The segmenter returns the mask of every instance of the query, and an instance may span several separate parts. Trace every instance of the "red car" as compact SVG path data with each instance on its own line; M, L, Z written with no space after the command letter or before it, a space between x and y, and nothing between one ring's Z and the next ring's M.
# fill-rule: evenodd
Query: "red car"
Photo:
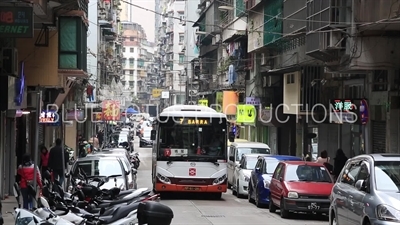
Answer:
M290 216L290 212L304 212L321 214L329 212L330 200L329 198L334 184L333 179L324 165L318 163L302 161L283 161L278 164L273 175L269 188L270 188L269 211L274 212L278 209L280 209L280 214L282 218L287 218Z

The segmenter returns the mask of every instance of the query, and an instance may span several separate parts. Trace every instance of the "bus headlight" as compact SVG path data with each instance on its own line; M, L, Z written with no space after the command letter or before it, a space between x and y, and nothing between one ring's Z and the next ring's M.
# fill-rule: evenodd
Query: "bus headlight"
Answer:
M167 184L171 184L171 180L169 178L162 175L158 173L157 173L156 177L159 178L157 179L163 183Z
M217 185L221 184L225 182L227 177L226 174L222 176L218 178L217 178L213 181L213 185Z

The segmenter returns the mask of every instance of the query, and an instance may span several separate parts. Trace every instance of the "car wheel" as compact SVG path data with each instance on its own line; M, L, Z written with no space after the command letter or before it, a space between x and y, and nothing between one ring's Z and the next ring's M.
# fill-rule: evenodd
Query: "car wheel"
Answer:
M274 204L272 200L271 194L269 197L269 212L274 213L275 213L277 208Z
M252 188L252 184L250 179L249 183L248 194L248 202L250 203L254 203L254 199L252 197L252 191L253 193Z
M255 195L255 203L256 207L261 208L265 207L264 206L264 204L260 203L259 198L259 193L258 188L256 188Z
M285 207L284 202L282 197L280 204L280 214L281 218L289 218L289 214L290 215L288 210L285 209Z
M243 196L244 195L240 194L239 187L239 180L237 180L236 185L236 194L237 198L242 198Z

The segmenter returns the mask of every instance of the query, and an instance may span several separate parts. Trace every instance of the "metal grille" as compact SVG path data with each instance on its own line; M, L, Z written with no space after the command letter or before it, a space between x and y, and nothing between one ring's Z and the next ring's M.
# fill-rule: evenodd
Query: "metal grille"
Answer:
M372 153L385 153L386 151L386 121L372 121Z
M44 144L44 125L40 124L39 125L39 126L37 130L38 133L39 131L39 144Z

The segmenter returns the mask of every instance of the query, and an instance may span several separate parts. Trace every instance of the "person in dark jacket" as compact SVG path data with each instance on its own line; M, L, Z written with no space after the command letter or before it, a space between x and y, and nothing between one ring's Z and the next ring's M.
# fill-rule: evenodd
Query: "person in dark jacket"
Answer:
M29 154L25 154L22 159L22 163L18 168L17 172L19 179L19 184L21 191L21 192L23 199L23 208L28 210L33 208L33 200L31 194L31 190L28 189L30 188L34 188L33 185L34 176L35 172L35 167L33 163ZM42 190L41 174L40 176L39 168L36 168L36 177L37 183Z
M61 145L62 143L61 139L56 139L56 146L55 146L51 149L50 150L49 158L49 162L48 166L53 172L54 179L57 179L60 183L62 185L64 180L64 176L63 172L64 170L67 166L68 160L68 156L69 156L68 152L64 150L64 153ZM63 155L61 154L64 154L64 163L63 160Z
M338 149L336 152L336 157L334 159L333 174L335 177L336 180L339 176L348 159L342 149Z

